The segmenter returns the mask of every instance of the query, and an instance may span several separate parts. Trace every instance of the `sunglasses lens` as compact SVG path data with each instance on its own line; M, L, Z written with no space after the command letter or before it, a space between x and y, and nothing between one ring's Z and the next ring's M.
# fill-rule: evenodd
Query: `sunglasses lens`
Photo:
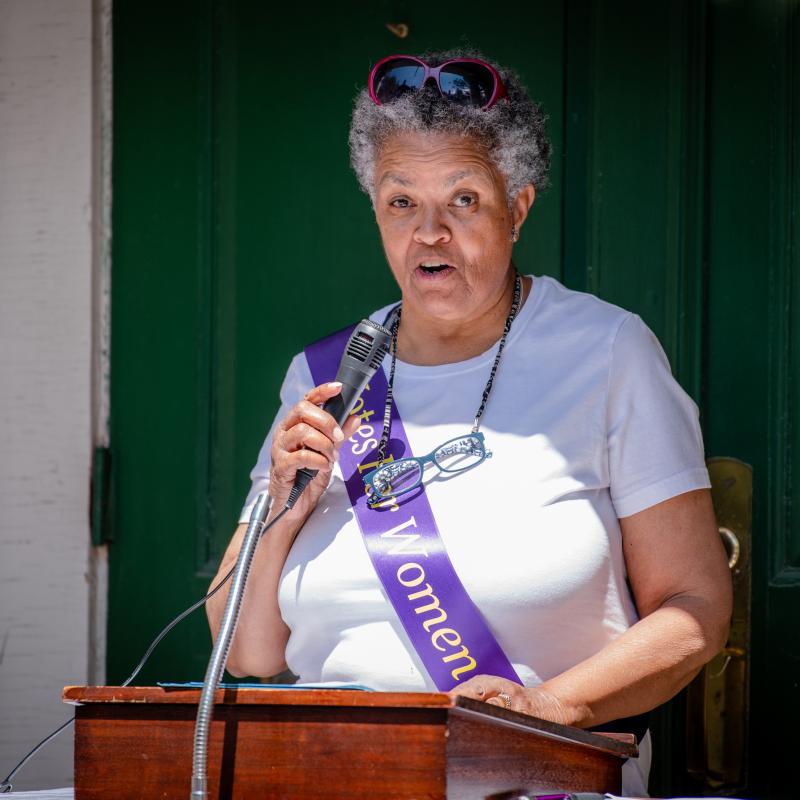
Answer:
M494 91L495 83L494 75L485 67L477 63L462 62L449 64L441 70L439 78L442 91L447 99L458 104L484 107L490 100Z
M387 103L397 99L408 92L415 91L421 87L425 71L422 65L414 61L400 58L390 61L383 65L376 73L373 80L373 89L376 96L381 103Z

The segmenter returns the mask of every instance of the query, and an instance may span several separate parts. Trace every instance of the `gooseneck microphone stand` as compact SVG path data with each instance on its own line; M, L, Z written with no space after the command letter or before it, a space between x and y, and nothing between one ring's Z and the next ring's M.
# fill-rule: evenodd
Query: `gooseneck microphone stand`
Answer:
M294 485L283 509L266 525L271 506L271 497L264 491L257 497L239 553L218 635L208 664L197 712L193 753L193 773L190 800L207 800L207 770L208 742L214 695L219 686L237 624L244 590L254 554L262 534L292 509L304 490L317 474L317 469L303 468L297 472ZM332 397L322 407L334 417L339 426L344 425L365 386L379 368L390 346L391 334L382 326L365 318L354 329L346 343L336 378L342 385L340 394Z
M257 497L239 553L218 635L208 664L198 708L194 738L192 787L190 796L192 800L205 800L207 796L207 770L208 742L215 692L219 686L227 660L231 643L238 621L244 589L257 545L264 530L272 503L271 498L267 492L263 492ZM270 526L283 516L289 509L288 505L271 521Z

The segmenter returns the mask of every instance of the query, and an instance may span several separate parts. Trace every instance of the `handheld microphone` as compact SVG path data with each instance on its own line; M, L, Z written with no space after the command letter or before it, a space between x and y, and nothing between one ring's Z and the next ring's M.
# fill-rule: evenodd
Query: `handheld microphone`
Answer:
M368 319L363 319L355 328L346 345L335 379L343 384L340 393L326 401L322 408L333 416L339 426L342 427L355 406L365 386L379 368L390 347L391 335L386 328ZM304 468L297 471L294 485L285 506L291 510L308 484L316 475L319 470Z

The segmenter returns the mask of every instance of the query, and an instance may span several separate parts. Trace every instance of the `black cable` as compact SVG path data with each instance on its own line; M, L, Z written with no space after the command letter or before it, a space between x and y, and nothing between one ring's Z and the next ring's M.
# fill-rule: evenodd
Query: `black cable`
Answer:
M213 596L231 577L236 568L235 564L220 582L207 594L189 607L171 621L158 635L149 646L144 655L128 678L120 686L127 687L139 673L157 646L174 627ZM62 724L31 749L12 770L0 784L0 793L7 793L11 791L12 787L11 781L17 772L46 744L76 720L74 715ZM288 511L290 507L285 507L275 518L264 527L261 536Z
M219 584L206 595L185 610L171 621L158 635L150 645L142 658L131 674L120 686L125 687L131 683L141 670L148 659L157 646L170 631L180 622L202 605L218 591L230 578L235 570L236 564L233 566Z
M16 773L37 751L72 723L74 722L75 718L74 716L61 725L40 742L27 754L23 758L0 784L0 793L7 793L11 791L12 787L11 781Z

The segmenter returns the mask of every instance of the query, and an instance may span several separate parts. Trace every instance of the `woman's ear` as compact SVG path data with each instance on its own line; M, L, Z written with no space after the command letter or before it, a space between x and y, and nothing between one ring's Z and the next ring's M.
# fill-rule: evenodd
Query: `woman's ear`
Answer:
M512 208L512 219L518 231L524 222L535 199L536 192L533 184L529 183L522 188L515 199Z

